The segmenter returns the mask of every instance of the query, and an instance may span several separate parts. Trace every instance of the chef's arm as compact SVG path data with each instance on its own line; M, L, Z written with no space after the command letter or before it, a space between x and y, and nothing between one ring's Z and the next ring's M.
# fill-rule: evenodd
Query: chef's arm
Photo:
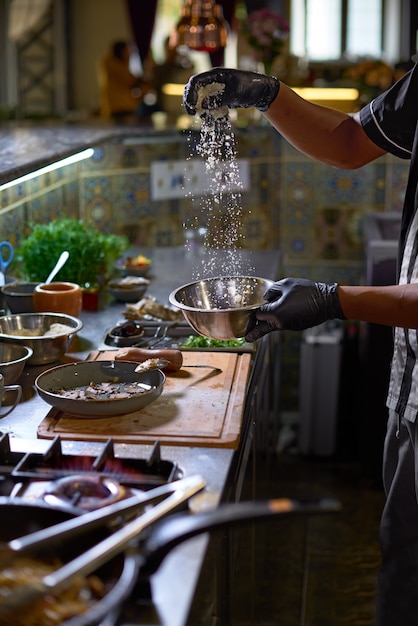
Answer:
M414 329L418 329L418 283L403 285L379 286L338 286L338 292L339 302L344 315L348 319L363 321L380 324Z
M247 331L246 338L248 342L256 341L268 333L278 330L303 330L311 328L331 319L348 319L413 329L418 329L418 283L406 285L380 286L343 286L336 283L324 283L302 278L288 277L275 282L264 295L266 303L256 310L252 325Z
M269 121L296 149L313 158L327 164L344 169L354 169L360 167L386 153L370 140L360 124L358 114L349 115L343 112L307 101L301 97L284 83L280 82L280 88L276 98L272 102L264 114Z
M211 118L213 111L217 111L217 117L222 119L226 109L254 107L261 111L273 126L297 149L315 159L342 169L355 169L386 153L368 138L360 123L358 113L351 116L338 110L318 105L304 99L284 83L273 76L242 70L218 67L191 77L184 90L183 104L188 114Z

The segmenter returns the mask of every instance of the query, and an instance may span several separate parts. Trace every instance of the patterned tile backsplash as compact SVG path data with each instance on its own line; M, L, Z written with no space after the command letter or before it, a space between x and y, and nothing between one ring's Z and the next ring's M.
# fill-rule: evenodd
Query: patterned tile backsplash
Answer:
M363 219L366 212L401 211L409 163L388 155L369 165L354 171L340 170L317 163L297 151L269 126L250 127L235 130L237 157L250 161L250 186L240 194L241 216L237 245L252 249L281 249L282 264L279 276L291 275L350 284L365 283L365 265ZM64 216L73 216L92 221L100 231L126 234L134 246L176 246L185 244L185 224L212 229L221 228L226 215L220 215L214 220L214 212L223 210L212 206L209 220L207 197L185 197L154 201L151 193L150 174L151 164L156 161L175 161L196 158L196 149L200 136L198 131L174 132L120 137L99 144L90 160L70 165L0 192L0 231L2 240L9 240L15 247L28 232L31 222L45 222ZM300 338L297 334L284 342L289 401L292 406L292 395L296 397L297 355ZM216 234L209 232L209 240Z
M270 249L280 247L283 261L281 271L325 280L338 278L342 282L364 282L364 244L363 221L364 213L372 211L401 211L409 164L388 155L374 163L354 171L340 170L318 163L299 153L268 126L260 126L235 130L237 158L249 160L251 185L240 196L242 215L239 226L238 245L254 249ZM199 134L197 130L187 132L118 138L99 145L91 159L59 169L3 191L0 196L0 226L2 237L16 246L27 233L31 222L44 222L66 215L75 216L92 221L101 231L127 234L132 244L143 246L183 245L185 239L185 224L208 227L208 201L200 196L155 200L151 196L150 169L153 162L195 158ZM220 228L225 216L219 215Z

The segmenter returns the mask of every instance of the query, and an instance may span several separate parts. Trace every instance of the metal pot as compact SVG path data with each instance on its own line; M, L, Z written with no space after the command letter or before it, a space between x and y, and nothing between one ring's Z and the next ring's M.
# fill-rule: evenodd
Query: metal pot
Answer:
M28 346L34 352L28 360L28 365L43 365L55 362L63 356L69 347L73 338L83 327L81 320L68 315L46 312L48 313L30 313L14 314L0 317L0 341ZM58 334L48 334L54 324L60 325Z
M236 503L223 505L213 510L192 514L185 512L172 514L155 523L138 538L137 550L114 558L96 572L109 586L108 594L95 605L93 609L77 617L63 623L62 626L96 626L106 616L106 624L116 623L123 602L131 593L139 577L147 577L155 572L170 551L185 540L204 532L262 520L273 519L281 515L332 513L340 509L339 503L331 499L304 503L282 498L275 500ZM12 503L6 498L0 498L0 540L7 540L59 522L72 516L70 512L37 504L23 504L17 501ZM55 547L54 553L64 560L72 559L76 552L81 553L97 543L101 538L97 531L85 533L82 540L61 542L59 548ZM137 523L137 519L125 524L125 528ZM38 556L45 554L39 550Z
M130 594L135 584L139 570L139 557L131 553L119 554L96 572L105 583L108 589L106 595L89 610L84 614L63 623L62 626L96 626L107 616L114 615L116 623L117 614L122 603ZM39 501L23 503L23 500L0 497L0 541L7 541L58 523L76 516L80 511L68 507L62 508L52 507ZM72 559L77 553L81 553L108 535L109 531L95 529L88 532L76 541L62 542L59 547L55 546L50 549L53 555L65 561ZM48 555L47 549L40 554Z

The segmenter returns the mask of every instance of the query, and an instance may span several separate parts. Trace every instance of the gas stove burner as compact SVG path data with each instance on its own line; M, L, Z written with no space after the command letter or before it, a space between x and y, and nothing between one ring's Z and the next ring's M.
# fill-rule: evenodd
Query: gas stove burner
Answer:
M43 500L47 503L56 506L69 506L78 508L84 511L89 511L109 505L132 495L131 490L124 487L117 480L101 475L73 475L52 482L43 495Z
M64 453L60 437L56 437L45 452L16 453L11 450L9 435L0 433L0 496L17 497L32 500L40 499L51 504L73 508L81 512L102 507L127 497L138 491L142 492L173 481L181 477L182 473L175 462L162 459L159 441L156 441L146 458L119 456L115 454L114 441L110 438L96 455Z

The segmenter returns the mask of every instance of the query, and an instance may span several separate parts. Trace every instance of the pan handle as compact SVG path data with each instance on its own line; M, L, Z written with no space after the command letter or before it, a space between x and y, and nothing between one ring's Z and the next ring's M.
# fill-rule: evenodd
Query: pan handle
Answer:
M330 513L335 513L341 511L341 505L336 499L328 498L304 502L281 498L255 502L251 501L221 505L216 509L194 514L180 513L174 514L153 526L148 536L141 547L141 555L144 560L139 572L141 576L147 576L154 573L171 550L178 545L188 539L205 532L221 528L225 528L252 522L297 514L308 515Z
M147 505L154 504L179 490L192 486L199 481L201 477L191 476L171 482L139 494L73 518L60 523L12 540L8 543L8 549L17 552L23 552L27 550L39 549L77 537L88 531L102 527L115 520L128 519L133 517ZM0 553L0 565L3 557L10 558L10 553L5 555Z

